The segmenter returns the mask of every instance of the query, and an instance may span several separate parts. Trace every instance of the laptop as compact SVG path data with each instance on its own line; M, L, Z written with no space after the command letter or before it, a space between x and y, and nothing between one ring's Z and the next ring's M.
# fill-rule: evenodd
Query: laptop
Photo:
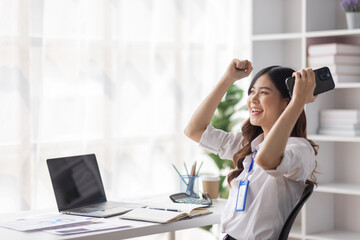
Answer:
M47 159L47 163L52 184L59 212L67 214L94 217L108 217L125 213L135 208L147 206L142 204L121 202L107 201L105 192L95 154L87 154L89 155L84 155Z

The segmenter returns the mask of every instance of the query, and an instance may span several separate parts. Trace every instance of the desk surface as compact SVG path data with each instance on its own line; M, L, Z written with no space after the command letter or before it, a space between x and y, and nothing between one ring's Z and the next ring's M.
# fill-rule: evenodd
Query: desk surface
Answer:
M166 224L150 223L146 222L125 220L118 220L132 226L124 229L117 229L86 233L82 234L67 235L63 236L55 235L41 231L27 232L21 232L0 227L0 235L2 239L11 240L24 240L28 239L45 240L58 240L62 239L83 240L95 240L99 239L106 240L115 240L124 239L143 236L186 229L220 223L220 216L223 208L224 208L226 200L220 199L213 201L213 204L210 208L213 213L208 215L201 216ZM34 211L27 211L10 214L4 214L0 215L1 219L5 219L42 214L46 214L52 211L48 210L36 210ZM117 219L119 217L111 217Z

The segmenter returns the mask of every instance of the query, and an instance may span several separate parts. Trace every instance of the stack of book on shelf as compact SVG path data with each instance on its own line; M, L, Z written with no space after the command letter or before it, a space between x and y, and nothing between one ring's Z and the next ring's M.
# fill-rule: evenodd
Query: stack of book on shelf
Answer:
M325 66L329 67L331 73L335 82L360 82L360 45L347 44L339 43L328 43L324 44L320 44L310 45L308 49L308 66L314 69Z
M330 109L326 110L320 110L320 121L319 134L325 135L340 136L360 136L360 111L355 109Z

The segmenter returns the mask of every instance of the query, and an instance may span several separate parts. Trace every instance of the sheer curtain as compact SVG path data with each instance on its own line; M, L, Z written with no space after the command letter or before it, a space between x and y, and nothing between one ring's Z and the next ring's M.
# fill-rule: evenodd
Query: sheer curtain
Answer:
M108 198L120 200L173 192L178 189L178 178L171 165L182 166L182 162L192 163L206 158L196 144L186 139L182 130L196 107L217 82L232 58L243 58L249 56L250 20L250 0L60 0L0 0L0 165L0 212L23 210L56 206L46 164L46 158L89 153L96 153ZM211 168L212 162L204 163L204 169Z

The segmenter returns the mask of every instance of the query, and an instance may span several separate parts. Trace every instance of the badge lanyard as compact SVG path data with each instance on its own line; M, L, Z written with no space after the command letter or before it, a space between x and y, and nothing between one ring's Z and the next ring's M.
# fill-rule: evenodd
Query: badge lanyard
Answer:
M255 151L254 155L253 155L251 163L248 171L245 176L243 180L240 181L238 189L237 198L235 209L236 212L244 211L245 210L245 206L247 194L249 183L248 176L252 170L253 168L254 161L257 151Z

